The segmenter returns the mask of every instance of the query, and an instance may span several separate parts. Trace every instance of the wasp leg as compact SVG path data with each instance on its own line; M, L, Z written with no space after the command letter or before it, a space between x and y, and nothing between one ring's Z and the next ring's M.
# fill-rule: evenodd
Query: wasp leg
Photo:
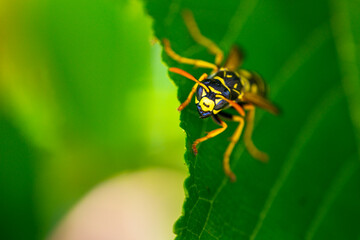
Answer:
M269 158L267 154L257 149L252 140L252 135L254 124L255 113L255 109L254 105L246 105L244 106L245 110L248 110L246 117L246 125L244 135L244 142L247 149L252 156L257 159L263 162L267 162Z
M207 68L213 69L214 71L218 69L218 68L215 64L201 60L197 59L192 59L183 57L174 52L171 48L170 43L168 39L163 39L164 47L164 49L168 55L176 61L180 63L186 64L193 65L196 67Z
M239 122L239 124L230 140L231 141L226 150L224 154L223 165L224 170L225 174L229 177L232 182L234 182L236 181L236 177L234 173L232 171L229 164L230 160L230 156L233 150L235 145L238 141L240 137L244 127L244 120L242 117L233 115L230 115L226 117L231 117L231 120L238 122Z
M196 155L198 151L197 150L197 146L198 144L216 136L221 133L227 128L227 124L223 121L217 116L215 115L214 117L216 116L216 123L221 123L219 124L223 127L222 128L216 129L209 132L208 132L206 136L198 139L194 141L193 146L192 144L192 149L195 155Z
M198 86L198 83L196 83L193 87L187 98L177 109L178 111L182 111L191 101L192 97L196 90Z
M217 98L220 98L224 100L230 104L241 116L245 116L245 112L243 108L239 104L232 100L230 100L221 95L216 95Z
M190 34L195 41L201 45L205 47L212 53L215 55L215 65L220 66L223 60L224 55L223 52L214 42L207 38L202 35L198 27L191 11L185 9L182 13L184 21L188 29Z
M195 93L197 88L199 84L197 82L193 87L186 100L179 106L177 110L180 111L181 111L190 103L194 93ZM207 78L208 75L205 73L199 78L199 82L200 82Z

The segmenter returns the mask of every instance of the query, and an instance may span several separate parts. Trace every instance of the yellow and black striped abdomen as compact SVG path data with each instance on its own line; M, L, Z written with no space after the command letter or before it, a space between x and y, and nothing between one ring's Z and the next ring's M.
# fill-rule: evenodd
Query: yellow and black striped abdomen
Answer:
M240 81L243 86L243 91L248 92L249 92L265 97L267 93L266 86L263 80L258 74L254 72L250 72L242 69L243 70L239 70L240 80Z

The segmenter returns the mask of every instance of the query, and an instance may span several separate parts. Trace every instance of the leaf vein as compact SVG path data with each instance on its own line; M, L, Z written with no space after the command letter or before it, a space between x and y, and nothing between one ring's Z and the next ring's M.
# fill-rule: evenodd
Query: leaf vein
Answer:
M228 181L227 177L224 177L222 182L220 186L215 193L212 199L209 199L210 203L210 207L208 211L206 219L204 223L204 225L202 229L202 231L201 231L199 236L201 237L208 223L213 207L213 203L215 199L221 191L225 186Z
M358 61L356 54L357 53L355 40L351 30L351 26L349 12L349 8L347 5L346 1L341 1L331 0L331 9L333 16L331 25L337 51L338 51L340 70L343 76L341 80L348 100L351 111L350 112L350 117L356 132L358 155L360 157L360 116L359 109L360 97L358 93L360 89L359 77L360 77L359 71L356 65Z
M170 26L173 21L175 17L176 12L178 12L181 4L182 0L174 0L170 5L169 7L169 11L166 17L165 18L165 24L166 26Z
M240 3L235 13L230 21L228 29L229 30L225 33L220 45L228 45L233 43L238 35L239 35L244 25L250 16L253 12L256 6L257 6L258 0L248 0L246 1L240 1Z
M338 172L330 187L328 188L324 198L312 222L306 235L305 239L309 240L313 239L314 236L330 207L340 193L342 189L349 180L352 175L358 170L359 166L359 162L355 160L355 162L352 157L351 159L344 163Z
M288 157L286 157L281 171L278 178L275 181L275 183L271 189L267 199L266 200L263 208L260 213L258 220L252 233L250 237L251 240L254 240L259 232L266 217L275 199L286 180L295 164L299 154L304 146L306 145L307 141L313 133L315 129L318 124L323 118L327 110L329 105L334 103L341 96L336 87L327 91L324 98L318 104L314 106L311 112L307 121L300 130L300 133L289 151Z
M330 28L327 22L314 29L300 47L296 49L292 55L288 58L276 74L272 83L272 89L275 89L271 92L275 97L285 82L293 76L304 64L316 51L326 40L330 39Z

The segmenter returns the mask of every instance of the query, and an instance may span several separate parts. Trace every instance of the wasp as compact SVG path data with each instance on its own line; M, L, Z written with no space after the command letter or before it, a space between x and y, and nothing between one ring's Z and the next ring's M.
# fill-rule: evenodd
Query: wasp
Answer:
M168 69L169 71L183 76L195 82L186 100L178 108L179 111L183 110L191 101L195 93L195 102L200 118L206 118L211 116L215 123L222 127L206 133L207 135L194 141L191 148L196 156L198 151L197 148L198 144L216 136L225 131L227 127L225 120L231 120L239 123L224 154L223 161L223 167L225 174L229 177L232 182L236 181L236 177L230 167L230 156L244 129L244 142L247 149L254 158L264 162L268 162L268 155L256 148L252 141L252 134L254 125L255 107L260 107L275 115L279 112L278 108L266 98L267 91L266 86L263 80L257 73L245 70L240 68L243 61L243 54L237 46L232 47L224 64L224 52L211 40L202 35L191 12L185 9L182 13L185 24L190 34L195 41L209 50L215 57L214 63L209 62L198 59L192 59L180 56L172 50L168 39L163 39L164 51L174 60L182 64L188 64L197 67L211 69L210 74L204 73L198 79L181 69L172 67ZM229 108L234 108L238 114L232 114L222 111Z

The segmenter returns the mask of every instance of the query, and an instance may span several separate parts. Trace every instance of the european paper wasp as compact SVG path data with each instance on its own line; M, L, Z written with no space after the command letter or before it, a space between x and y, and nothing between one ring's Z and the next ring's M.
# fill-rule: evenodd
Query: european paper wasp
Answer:
M252 135L254 123L255 111L255 106L260 107L275 115L279 112L277 108L266 99L266 87L264 82L258 74L240 68L243 60L243 55L237 46L233 46L224 65L222 65L224 57L223 51L212 41L202 35L191 12L187 10L182 12L184 21L190 34L195 41L209 50L209 52L215 55L215 63L211 63L203 60L186 58L179 55L172 50L168 39L163 39L164 49L167 54L173 59L179 63L192 65L196 67L212 69L210 75L203 73L198 80L190 74L181 69L172 67L168 69L171 72L176 73L196 82L185 101L179 106L178 110L182 111L190 102L195 93L195 102L201 118L206 118L210 116L221 128L210 131L207 135L194 141L192 148L195 155L197 154L197 145L225 131L227 124L221 119L226 119L238 122L239 124L230 140L230 142L224 154L223 163L224 172L229 177L232 182L236 181L236 176L232 171L229 163L231 154L243 131L245 124L244 137L243 135L245 145L250 154L255 158L263 162L268 162L268 155L256 148L252 141ZM239 115L230 114L222 111L228 108L232 108L236 110Z

